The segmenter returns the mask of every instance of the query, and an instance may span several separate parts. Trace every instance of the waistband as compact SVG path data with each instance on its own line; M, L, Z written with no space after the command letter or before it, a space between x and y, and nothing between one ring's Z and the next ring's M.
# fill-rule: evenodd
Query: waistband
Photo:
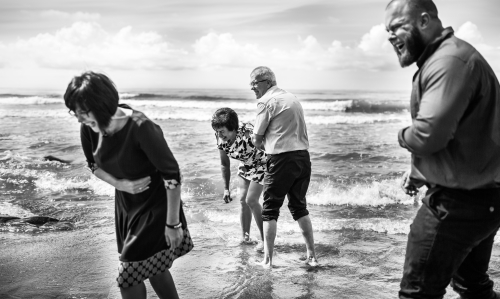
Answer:
M500 204L500 188L493 188L475 189L469 190L461 189L457 189L440 186L436 186L436 187L429 189L427 193L443 192L449 196L451 196L456 199L461 200L468 201L472 201L478 204L490 204L494 203L496 204Z
M308 154L308 150L294 150L296 151L281 152L283 153L275 154L267 154L267 156L277 156L284 155L295 154L307 152Z

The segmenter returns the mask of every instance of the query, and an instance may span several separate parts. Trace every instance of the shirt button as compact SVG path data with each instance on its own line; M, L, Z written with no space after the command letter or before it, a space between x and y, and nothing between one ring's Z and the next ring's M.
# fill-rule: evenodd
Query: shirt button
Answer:
M491 211L489 212L494 212L494 208L492 205L489 210Z

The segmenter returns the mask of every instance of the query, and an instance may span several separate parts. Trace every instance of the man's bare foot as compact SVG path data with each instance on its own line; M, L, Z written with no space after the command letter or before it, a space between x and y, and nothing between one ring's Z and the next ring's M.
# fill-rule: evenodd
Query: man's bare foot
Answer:
M261 262L257 264L259 265L265 269L270 269L272 268L272 264L269 260L265 261L267 260L264 260Z
M256 265L263 267L265 269L273 268L272 267L272 260L269 259L269 256L265 255L263 260L261 262L257 262L256 260Z

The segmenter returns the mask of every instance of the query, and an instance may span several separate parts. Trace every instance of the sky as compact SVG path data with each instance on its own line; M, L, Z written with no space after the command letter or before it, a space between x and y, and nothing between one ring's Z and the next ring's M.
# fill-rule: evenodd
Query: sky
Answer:
M73 76L89 70L105 73L114 81L120 91L178 88L248 89L250 71L260 65L268 66L275 72L279 86L286 89L371 90L411 90L411 77L416 70L414 65L404 69L400 67L384 26L384 14L388 0L185 0L87 0L83 1L63 0L0 0L0 93L44 90L62 93ZM500 75L500 0L435 0L443 25L453 27L457 36L469 42L480 51L496 72Z

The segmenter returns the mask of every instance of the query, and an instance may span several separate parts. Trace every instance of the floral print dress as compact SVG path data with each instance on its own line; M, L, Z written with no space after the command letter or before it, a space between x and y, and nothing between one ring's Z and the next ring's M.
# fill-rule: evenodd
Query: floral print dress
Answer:
M223 150L229 157L240 161L240 164L238 168L238 175L243 178L263 185L263 181L267 157L264 151L256 148L251 139L251 136L253 132L253 125L249 123L240 124L239 130L238 128L235 141L231 144L224 142L218 143L218 149Z

